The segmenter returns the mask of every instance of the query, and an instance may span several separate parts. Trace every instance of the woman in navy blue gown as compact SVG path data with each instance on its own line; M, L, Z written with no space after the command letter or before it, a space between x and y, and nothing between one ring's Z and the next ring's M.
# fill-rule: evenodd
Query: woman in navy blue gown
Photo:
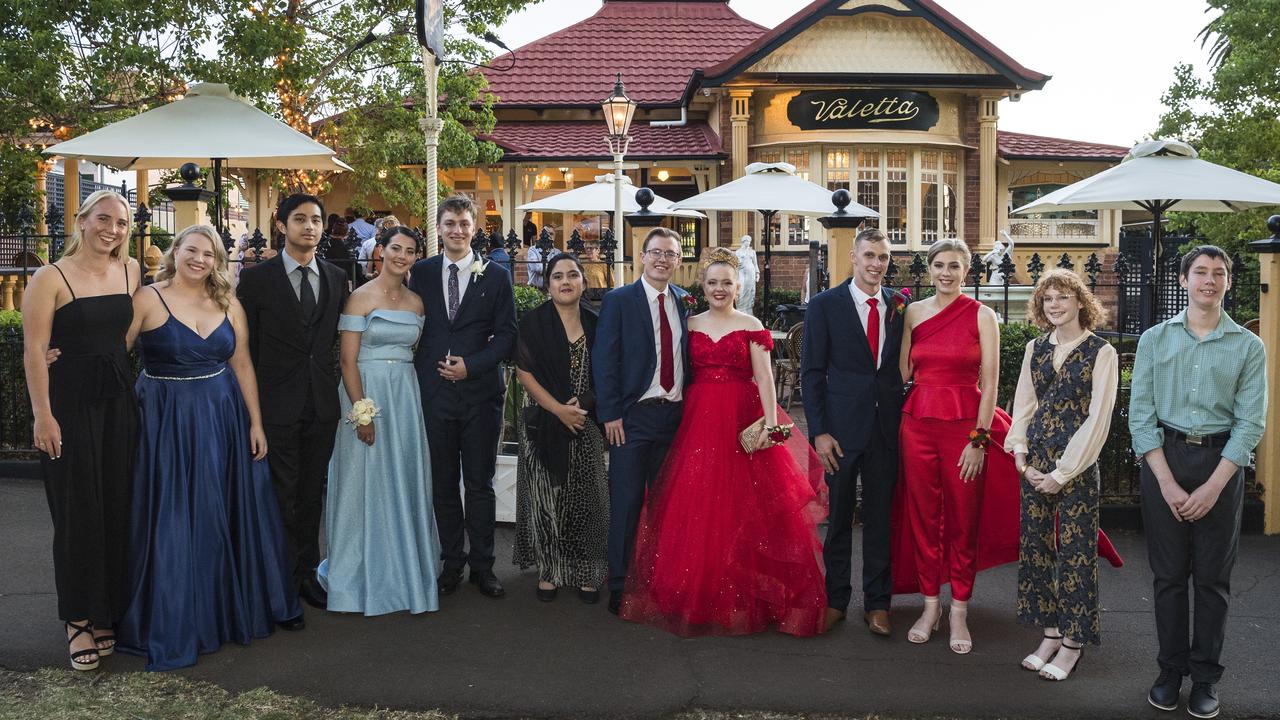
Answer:
M200 654L216 651L224 642L244 643L271 634L274 623L293 630L301 627L301 610L290 574L280 514L265 458L268 449L261 423L256 382L246 343L246 320L230 286L226 253L213 228L193 225L178 234L153 285L136 294L129 339L139 339L144 371L135 384L143 421L135 474L129 553L128 606L119 631L120 649L147 657L147 670L164 670L193 665Z

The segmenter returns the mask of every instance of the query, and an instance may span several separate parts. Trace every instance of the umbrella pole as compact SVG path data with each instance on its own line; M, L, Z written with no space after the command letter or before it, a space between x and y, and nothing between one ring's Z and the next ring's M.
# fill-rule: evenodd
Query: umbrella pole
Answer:
M764 247L763 296L762 320L768 328L771 312L770 294L771 274L771 236L772 220L777 211L773 210L760 210L764 218Z
M218 158L213 158L214 223L214 228L221 233L224 229L222 208L221 191L222 178L221 177L221 167L222 159Z

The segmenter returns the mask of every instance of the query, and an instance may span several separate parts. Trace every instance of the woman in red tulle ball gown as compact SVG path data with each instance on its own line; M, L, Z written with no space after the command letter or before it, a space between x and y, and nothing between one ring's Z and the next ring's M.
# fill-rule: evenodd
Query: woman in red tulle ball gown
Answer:
M648 623L682 636L749 634L772 628L798 637L821 633L827 600L816 525L826 516L827 498L821 463L800 432L782 440L783 430L763 434L750 455L741 446L738 433L763 416L768 427L787 426L792 422L775 402L770 356L772 338L756 318L733 309L738 280L738 260L732 252L713 248L707 259L702 286L711 310L689 319L692 383L685 389L683 418L664 465L646 499L620 613L625 620Z

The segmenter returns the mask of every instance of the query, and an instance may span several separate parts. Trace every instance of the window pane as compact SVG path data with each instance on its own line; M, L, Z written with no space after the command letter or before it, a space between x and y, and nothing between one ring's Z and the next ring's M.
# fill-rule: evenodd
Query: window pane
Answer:
M951 151L943 151L942 156L942 192L941 197L942 205L941 212L942 218L941 237L949 239L955 239L959 237L957 220L958 208L958 153Z
M938 152L926 150L920 153L921 169L921 235L922 243L926 245L933 244L938 238L939 214L939 174L938 169L939 163Z
M905 243L907 239L906 214L907 198L907 152L903 150L886 150L886 199L884 211L885 219L884 229L891 243Z
M807 245L808 241L809 221L808 217L797 215L790 215L786 232L787 245ZM786 152L786 161L796 167L796 175L809 181L810 177L809 161L810 157L810 147L789 147Z
M826 152L826 186L833 191L837 189L850 189L850 148L828 148Z
M857 191L854 201L878 212L882 212L880 205L880 166L881 154L879 150L858 150ZM866 221L867 227L879 227L880 221L877 217Z

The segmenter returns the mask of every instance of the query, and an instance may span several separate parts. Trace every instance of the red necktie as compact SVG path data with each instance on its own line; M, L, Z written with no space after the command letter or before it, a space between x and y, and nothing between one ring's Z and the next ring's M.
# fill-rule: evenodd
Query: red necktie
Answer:
M870 298L867 300L869 307L868 319L866 332L873 361L873 366L878 367L879 355L879 325L878 300L874 298Z
M659 309L659 332L661 348L660 369L660 384L663 389L668 392L674 387L673 334L665 308L665 293L661 293L657 296Z

